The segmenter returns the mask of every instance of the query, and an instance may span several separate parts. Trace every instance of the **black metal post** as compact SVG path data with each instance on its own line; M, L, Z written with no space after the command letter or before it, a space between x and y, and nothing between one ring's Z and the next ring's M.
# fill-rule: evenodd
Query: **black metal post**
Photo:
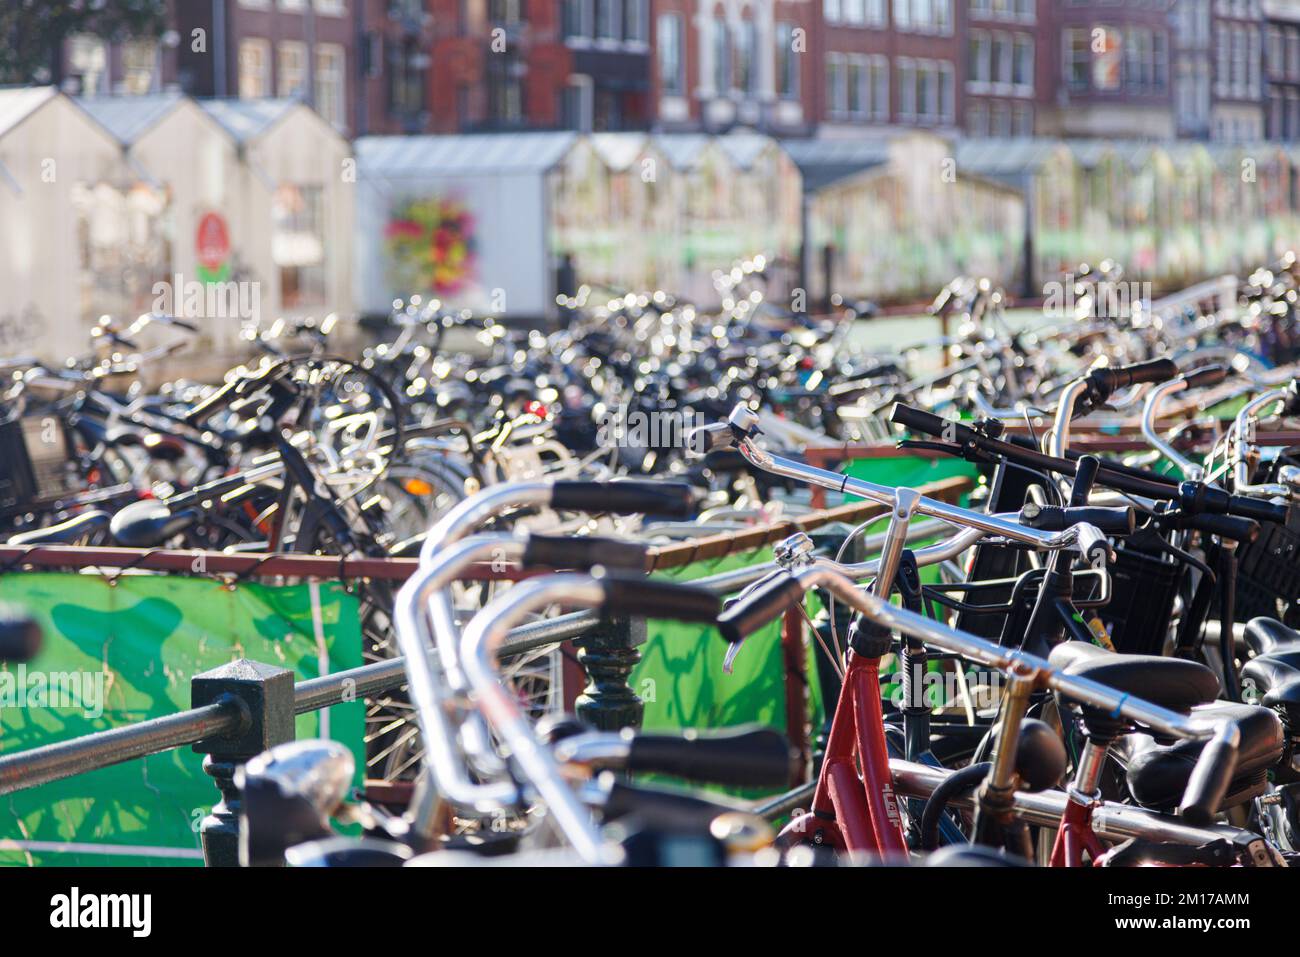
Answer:
M578 659L588 675L588 683L575 703L575 711L578 718L603 731L616 731L625 728L640 728L644 713L644 703L628 683L631 672L641 658L638 646L646 642L646 623L644 618L602 620L597 629L573 642L579 648Z
M235 770L246 761L273 746L293 740L295 711L294 673L288 669L241 659L193 677L191 684L192 708L234 700L240 707L244 718L237 731L205 739L193 745L194 752L206 754L202 769L215 781L222 798L200 824L200 834L206 866L238 866L240 795L234 783Z

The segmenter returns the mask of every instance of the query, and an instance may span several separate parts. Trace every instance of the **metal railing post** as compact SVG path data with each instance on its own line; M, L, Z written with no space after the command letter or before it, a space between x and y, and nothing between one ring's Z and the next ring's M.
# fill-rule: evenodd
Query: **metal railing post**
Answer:
M578 648L578 661L587 672L588 682L575 703L575 712L578 718L603 731L616 731L625 728L640 728L644 714L644 702L629 685L630 673L642 657L637 648L647 640L646 622L644 618L602 619L597 628L573 641Z
M192 707L232 701L237 702L243 719L237 732L206 738L192 745L195 752L205 754L203 769L214 781L222 797L200 824L200 835L205 863L209 867L235 867L239 865L239 829L240 795L234 780L237 768L253 757L274 746L294 739L295 699L294 673L290 670L245 659L241 659L192 677L191 684Z

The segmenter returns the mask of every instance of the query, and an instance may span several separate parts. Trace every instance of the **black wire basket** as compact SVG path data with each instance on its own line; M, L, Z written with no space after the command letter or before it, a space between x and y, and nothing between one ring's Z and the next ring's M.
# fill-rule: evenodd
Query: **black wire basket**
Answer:
M1112 593L1110 601L1095 612L1116 651L1131 654L1161 655L1169 632L1183 571L1183 564L1162 554L1135 547L1132 542L1121 542L1116 549L1116 559L1110 566Z

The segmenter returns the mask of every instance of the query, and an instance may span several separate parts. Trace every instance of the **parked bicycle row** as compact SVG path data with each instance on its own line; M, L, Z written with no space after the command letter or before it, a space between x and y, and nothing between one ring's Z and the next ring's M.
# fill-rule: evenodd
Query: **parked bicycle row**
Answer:
M1292 255L1240 279L1231 298L1201 292L1108 308L1111 264L1079 269L1069 316L1028 324L993 284L961 277L938 296L932 311L957 318L954 335L891 353L863 345L864 304L835 317L807 317L766 299L761 257L716 277L724 307L708 313L665 293L582 289L560 331L521 330L417 300L397 304L385 337L348 358L335 355L333 319L250 330L252 358L216 386L180 381L145 391L132 374L183 345L194 328L161 315L96 326L93 354L58 368L12 359L4 399L9 467L0 513L10 547L91 546L418 559L401 588L375 577L357 588L367 658L402 660L405 688L366 700L365 779L393 787L356 795L353 752L335 741L282 743L240 769L243 864L477 866L491 864L871 864L1288 866L1300 839L1300 517L1300 452L1287 426L1300 412L1293 313L1299 273ZM590 727L566 712L564 646L544 640L501 654L512 628L575 611L699 625L701 655L718 657L730 673L753 635L780 618L803 636L822 706L809 717L810 762L791 750L791 728L655 731ZM782 540L767 561L725 583L688 584L648 573L651 548L808 514L826 496L878 503L876 517ZM963 460L980 476L961 503L822 466L825 451L886 443L921 461ZM174 344L152 352L139 344L149 326L166 326ZM485 562L519 571L513 584L470 574Z

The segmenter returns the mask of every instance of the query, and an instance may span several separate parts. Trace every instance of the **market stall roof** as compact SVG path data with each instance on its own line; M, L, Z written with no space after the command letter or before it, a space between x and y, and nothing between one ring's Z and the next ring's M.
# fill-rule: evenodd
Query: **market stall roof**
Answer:
M775 144L774 140L766 136L746 130L736 130L719 137L717 141L719 145L737 167L747 170L751 168L760 155Z
M826 139L785 140L780 143L799 169L802 176L804 191L811 192L868 169L887 164L890 158L889 141L885 138Z
M238 142L242 144L257 138L266 132L295 107L303 104L301 100L292 98L268 99L198 99L197 103Z
M41 87L22 87L0 88L0 138L27 117L59 94L58 90L50 85Z
M77 98L76 103L123 145L130 146L187 98L181 93L163 93L128 96L94 96Z
M637 133L611 133L605 132L592 134L588 137L589 141L607 167L616 171L626 170L645 152L649 139L648 135Z
M667 133L652 136L652 143L663 153L674 168L681 170L693 169L699 162L710 142L710 138L707 134L684 133Z
M578 139L574 132L547 132L541 133L480 134L411 136L368 136L357 139L354 145L359 167L368 173L390 176L453 175L498 175L516 173L543 173L557 166Z
M1048 138L1014 137L990 137L959 140L956 146L956 157L959 169L970 169L989 176L1005 177L1034 173L1068 149L1059 140Z

